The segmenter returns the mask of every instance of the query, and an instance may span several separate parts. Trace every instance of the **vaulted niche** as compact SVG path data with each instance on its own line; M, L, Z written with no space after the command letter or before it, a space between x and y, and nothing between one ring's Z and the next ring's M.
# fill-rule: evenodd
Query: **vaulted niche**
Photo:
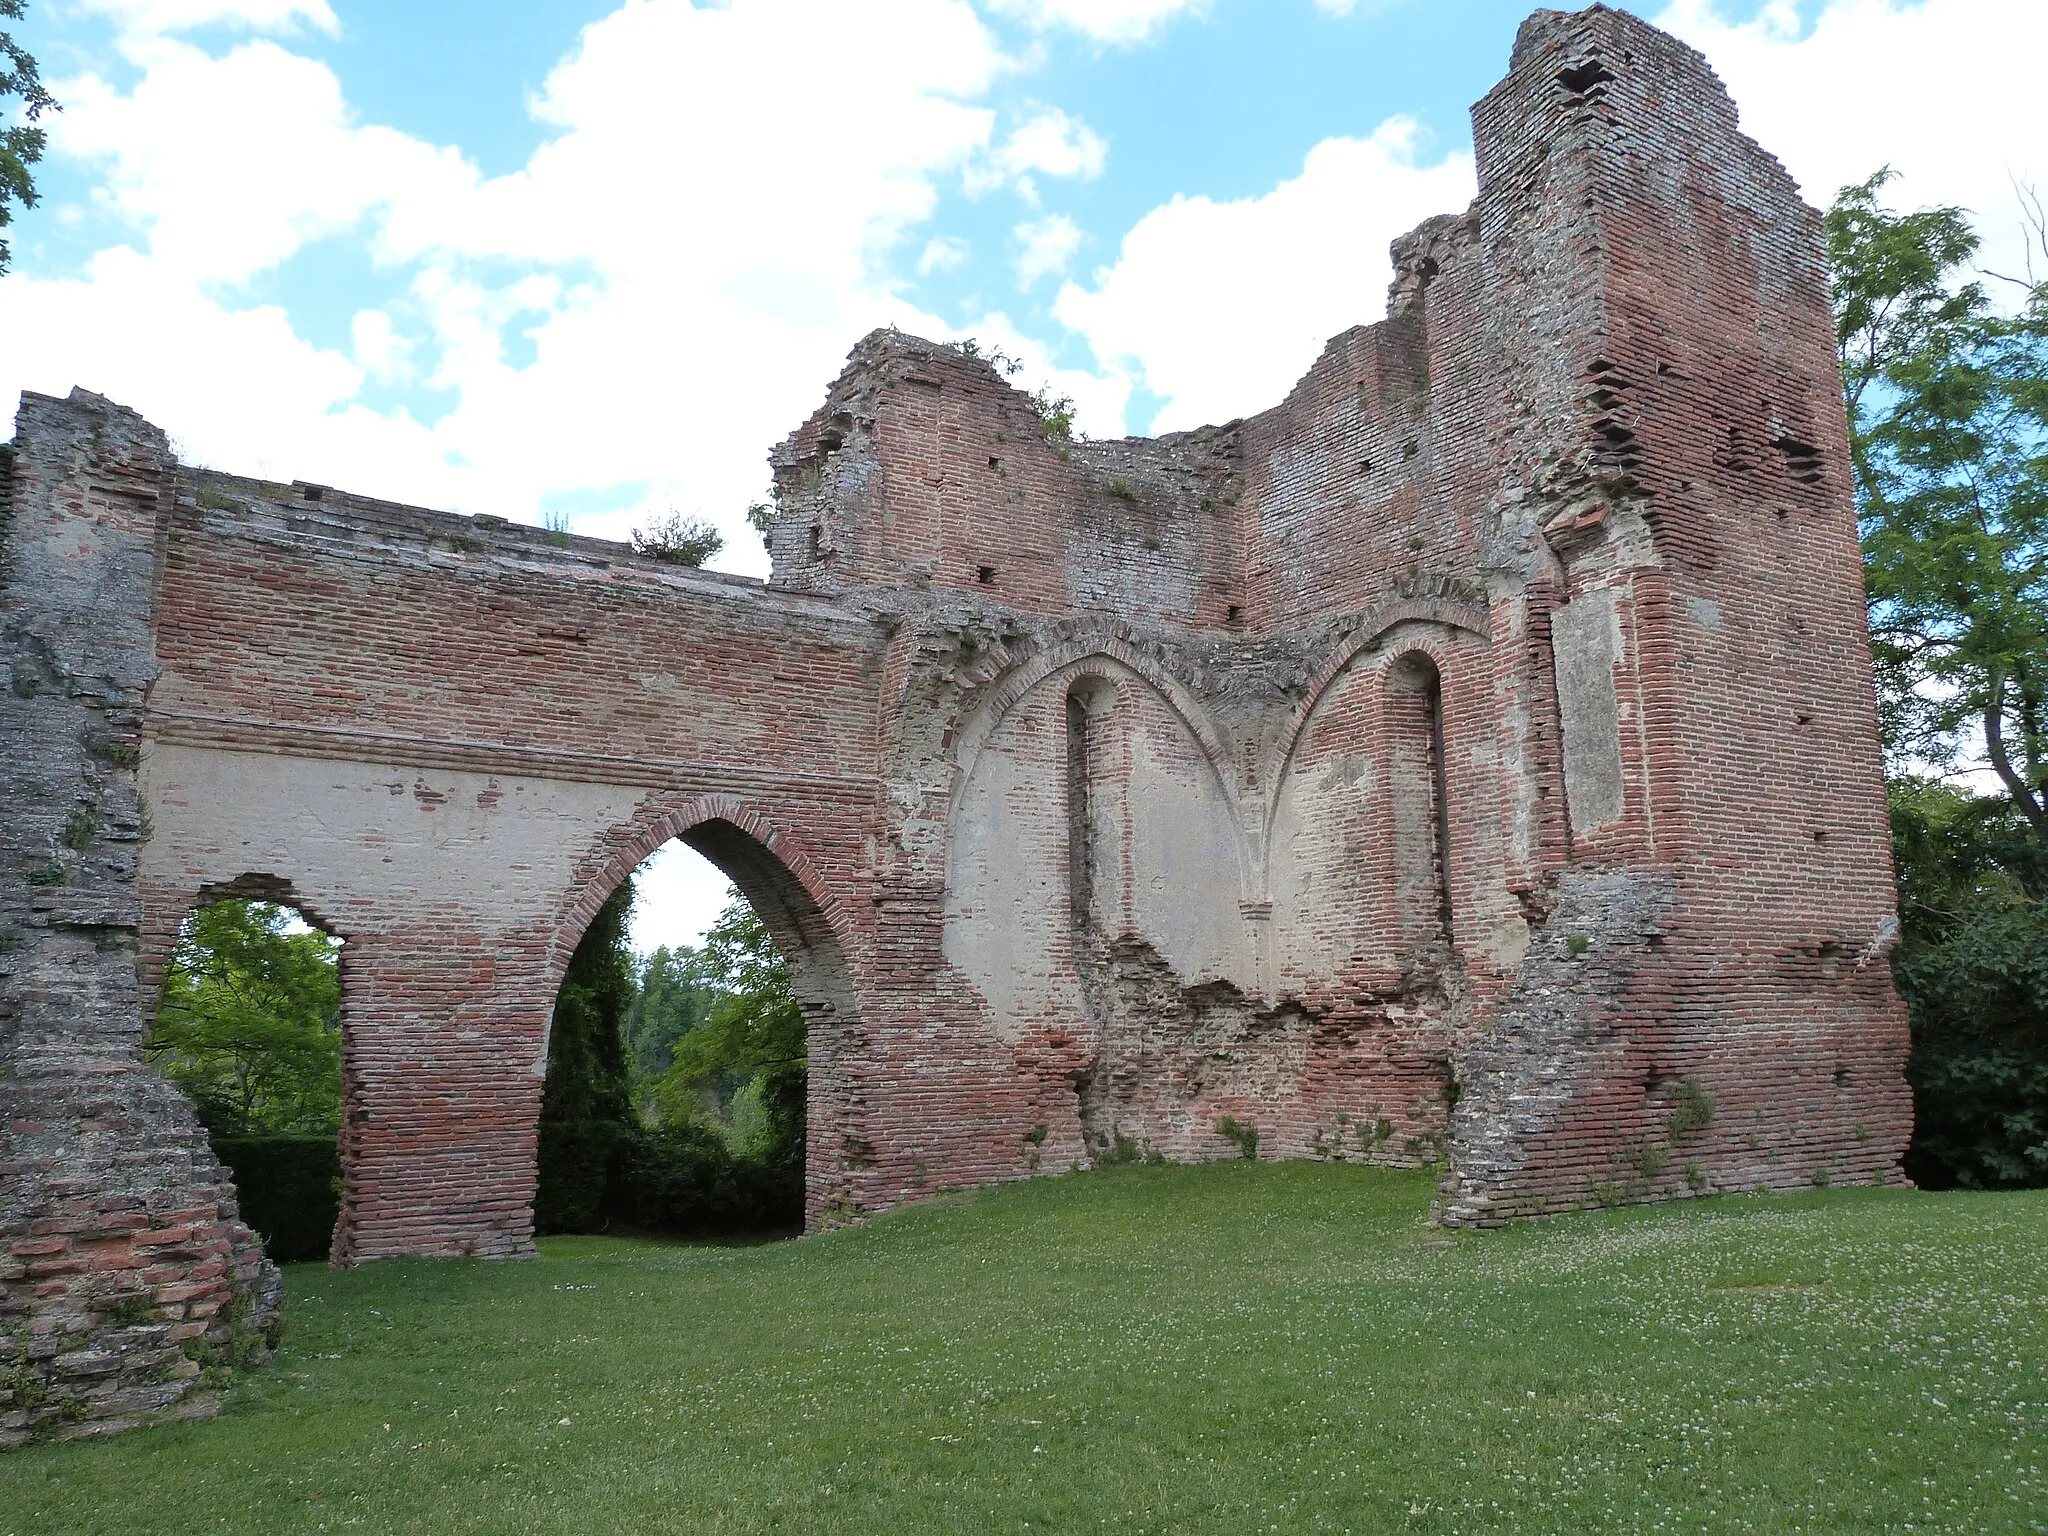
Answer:
M1103 816L1108 807L1100 803L1106 742L1106 717L1114 701L1114 688L1105 678L1084 675L1069 686L1065 702L1065 742L1069 909L1075 931L1085 930L1099 914L1097 895Z
M1400 949L1405 961L1444 953L1452 941L1451 901L1448 869L1449 817L1444 766L1442 692L1438 668L1426 653L1411 650L1394 661L1387 671L1384 716L1392 822L1394 903Z

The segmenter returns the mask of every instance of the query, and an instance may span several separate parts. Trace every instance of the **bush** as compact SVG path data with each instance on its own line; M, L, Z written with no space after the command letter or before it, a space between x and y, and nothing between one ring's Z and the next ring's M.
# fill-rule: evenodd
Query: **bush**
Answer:
M631 530L630 543L636 554L663 562L699 568L724 548L724 539L712 523L702 518L681 516L672 509L667 514L652 521L649 527Z
M607 1200L607 1216L620 1225L683 1236L702 1236L796 1229L802 1225L804 1192L802 1164L735 1157L717 1131L691 1123L672 1123L634 1136L621 1148Z
M1907 1074L1914 1090L1916 1126L1905 1172L1926 1188L2010 1188L2048 1184L2048 911L2044 911L2043 851L2007 800L1972 796L1939 784L1902 778L1890 786L1894 844L1899 871L1903 941L1893 963L1894 979L1909 1008L1913 1039Z
M234 1177L242 1219L262 1238L265 1254L278 1263L327 1258L340 1208L341 1169L335 1136L331 1133L212 1137L213 1151Z
M609 1197L633 1137L633 1127L609 1120L579 1120L544 1116L539 1123L537 1184L535 1202L536 1231L543 1233L587 1233L601 1231L606 1226Z

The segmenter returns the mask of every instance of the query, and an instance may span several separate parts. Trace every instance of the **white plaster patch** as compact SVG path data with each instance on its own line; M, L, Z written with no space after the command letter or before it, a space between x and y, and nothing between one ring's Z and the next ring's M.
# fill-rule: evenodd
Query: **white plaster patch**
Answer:
M1562 752L1568 810L1574 831L1589 831L1618 821L1623 813L1624 781L1619 732L1621 724L1612 670L1621 653L1621 637L1614 593L1605 589L1585 592L1552 614L1555 671L1562 729Z
M645 791L610 786L369 764L158 743L145 752L141 777L155 829L140 858L144 890L189 892L250 873L286 879L307 904L344 927L347 911L375 911L387 922L424 909L462 911L486 933L505 933L552 912L569 885L575 866L605 830L630 818Z

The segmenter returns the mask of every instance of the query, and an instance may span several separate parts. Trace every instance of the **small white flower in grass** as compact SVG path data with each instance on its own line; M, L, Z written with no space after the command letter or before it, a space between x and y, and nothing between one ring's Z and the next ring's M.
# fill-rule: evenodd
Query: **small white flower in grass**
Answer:
M558 1426L566 1427L572 1423L570 1417L564 1417L558 1420Z

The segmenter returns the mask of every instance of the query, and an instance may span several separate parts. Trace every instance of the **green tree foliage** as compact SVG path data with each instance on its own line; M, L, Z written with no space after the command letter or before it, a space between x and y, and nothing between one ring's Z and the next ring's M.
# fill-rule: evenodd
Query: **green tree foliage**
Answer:
M196 910L183 927L167 968L159 1006L144 1049L153 1066L190 1095L210 1132L221 1135L296 1133L332 1136L338 1127L340 1106L339 941L319 931L302 931L291 909L257 901L221 900Z
M1838 331L1864 545L1872 627L1889 745L1897 753L1945 766L1976 744L2037 836L2048 840L2048 396L2048 283L2028 288L2017 314L1999 314L1979 282L1956 280L1978 246L1963 210L1947 207L1896 216L1877 201L1890 173L1843 190L1827 219Z
M606 1222L605 1204L624 1148L638 1130L622 1028L638 991L626 934L633 897L633 883L625 881L596 913L566 968L553 1013L540 1119L536 1224L544 1232L598 1231Z
M12 98L23 121L13 126L0 129L0 232L13 222L10 204L19 203L24 209L34 207L38 200L31 169L40 159L46 142L45 130L33 126L44 112L58 110L58 105L41 83L35 59L17 44L10 32L0 30L0 112L4 112ZM0 0L0 19L21 19L25 9L25 0ZM11 250L4 234L0 234L0 274L8 271Z
M701 977L695 963L697 951L691 949L671 950L663 946L654 951L639 968L639 988L623 1027L636 1088L662 1075L672 1064L676 1042L704 1022L718 990Z
M674 1044L671 1065L654 1083L651 1096L664 1124L715 1124L725 1128L735 1153L780 1166L802 1166L807 1075L807 1032L786 965L764 926L744 900L733 899L688 961L691 972L713 1000L701 1024Z
M2001 1188L2048 1184L2048 920L2040 900L2048 865L2025 817L2002 797L1976 796L1930 779L1901 776L1889 785L1903 933L1893 972L1912 1014L1913 1048L1907 1071L1915 1094L1916 1131L1906 1171L1929 1187Z
M2048 396L2048 285L2021 283L2017 309L2000 312L1980 283L1962 277L1978 246L1966 214L1952 207L1895 215L1879 202L1888 171L1842 191L1826 220L1885 743L1893 770L1890 794L1903 933L1893 972L1912 1015L1916 1134L1908 1170L1926 1184L1995 1187L2048 1182L2048 929L2041 902L2048 858ZM1940 776L1983 761L2004 792L1973 796Z
M602 908L570 961L556 1008L543 1101L537 1222L545 1231L591 1231L613 1226L686 1234L788 1228L802 1215L805 1034L782 961L758 921L742 901L729 906L700 948L658 952L637 972L627 945L630 882ZM634 1077L646 1081L652 1125L632 1110Z

